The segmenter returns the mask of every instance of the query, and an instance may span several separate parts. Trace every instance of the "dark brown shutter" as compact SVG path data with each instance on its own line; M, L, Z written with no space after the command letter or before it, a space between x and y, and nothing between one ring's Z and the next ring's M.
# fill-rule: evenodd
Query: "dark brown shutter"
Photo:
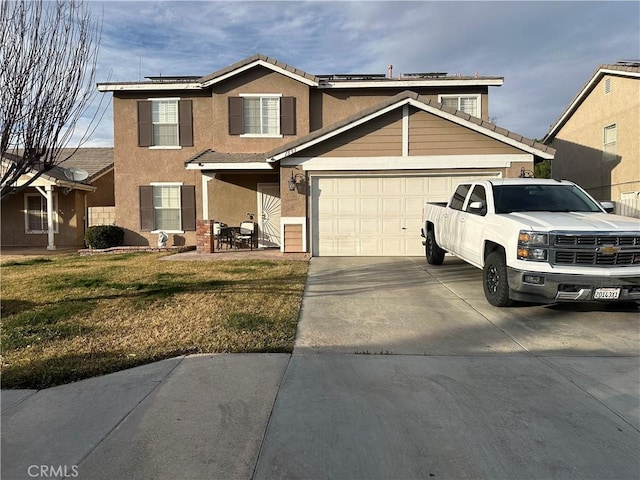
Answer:
M281 97L280 106L280 130L282 135L296 135L296 97Z
M137 101L138 117L138 146L143 147L153 146L152 104L152 101Z
M144 185L139 187L140 207L140 225L141 231L150 231L154 230L154 219L153 196L153 186Z
M194 146L193 133L193 123L192 104L192 100L179 100L179 145L185 147L190 147Z
M181 206L182 228L183 231L192 231L196 230L196 217L195 186L191 185L186 185L181 187Z
M239 135L244 133L243 126L243 97L229 97L228 101L229 107L229 135Z

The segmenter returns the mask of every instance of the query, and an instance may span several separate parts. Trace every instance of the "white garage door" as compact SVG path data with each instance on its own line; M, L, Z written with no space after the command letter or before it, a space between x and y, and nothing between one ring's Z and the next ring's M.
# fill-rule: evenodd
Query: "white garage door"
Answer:
M457 183L477 178L486 178L490 175L480 176L326 176L312 177L312 252L314 256L424 256L424 250L420 230L422 226L424 204L428 201L447 201Z

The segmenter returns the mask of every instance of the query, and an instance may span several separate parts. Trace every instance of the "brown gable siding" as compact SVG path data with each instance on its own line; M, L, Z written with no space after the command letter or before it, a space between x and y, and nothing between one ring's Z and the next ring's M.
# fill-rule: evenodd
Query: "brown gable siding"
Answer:
M409 155L413 156L424 155L450 155L523 153L521 151L511 146L462 126L421 110L412 107L409 122Z
M363 125L354 128L325 141L320 145L312 147L299 155L314 157L327 157L342 156L346 157L377 156L399 156L402 152L402 113L400 109L372 120Z

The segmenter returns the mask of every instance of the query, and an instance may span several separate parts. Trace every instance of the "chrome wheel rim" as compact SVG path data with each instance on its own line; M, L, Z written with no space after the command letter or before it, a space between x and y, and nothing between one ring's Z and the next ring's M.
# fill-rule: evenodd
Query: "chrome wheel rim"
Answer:
M486 283L488 291L493 294L497 293L500 276L497 269L494 265L490 265L488 269Z

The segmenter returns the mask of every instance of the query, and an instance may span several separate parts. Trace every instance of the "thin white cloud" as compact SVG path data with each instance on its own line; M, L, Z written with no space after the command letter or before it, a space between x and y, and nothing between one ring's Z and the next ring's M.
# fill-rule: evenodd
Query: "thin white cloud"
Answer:
M388 64L394 64L394 73L436 71L452 73L504 76L504 87L490 89L490 114L501 126L530 137L542 137L599 64L640 58L640 2L523 2L331 1L253 1L195 2L187 1L91 2L97 15L104 11L104 27L97 81L136 81L152 75L205 75L256 53L262 53L314 74L341 73L386 73ZM90 144L112 145L112 120L108 112Z

